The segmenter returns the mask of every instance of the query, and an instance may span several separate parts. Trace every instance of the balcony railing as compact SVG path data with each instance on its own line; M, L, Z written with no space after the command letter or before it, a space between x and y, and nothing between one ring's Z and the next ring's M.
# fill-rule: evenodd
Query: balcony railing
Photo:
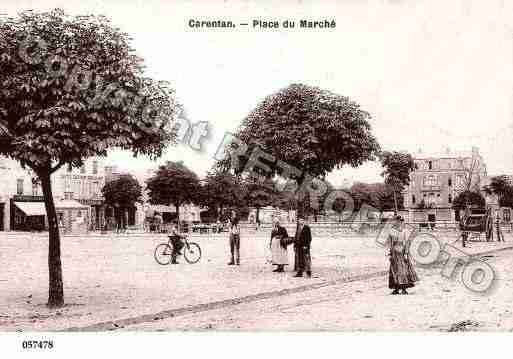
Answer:
M421 190L424 191L440 191L441 189L441 185L422 185Z

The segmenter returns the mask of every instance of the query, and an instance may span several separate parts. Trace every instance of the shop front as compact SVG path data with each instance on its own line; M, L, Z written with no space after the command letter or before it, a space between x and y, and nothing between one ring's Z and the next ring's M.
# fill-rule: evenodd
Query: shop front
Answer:
M43 196L15 196L10 200L11 214L10 223L11 230L18 231L43 231L48 229L48 223ZM58 223L61 233L84 233L89 230L90 218L90 207L73 200L61 200L55 202Z
M11 216L10 221L10 229L16 231L43 231L47 228L46 217L46 212L44 204L44 198L41 196L27 196L15 195L10 201L10 212Z

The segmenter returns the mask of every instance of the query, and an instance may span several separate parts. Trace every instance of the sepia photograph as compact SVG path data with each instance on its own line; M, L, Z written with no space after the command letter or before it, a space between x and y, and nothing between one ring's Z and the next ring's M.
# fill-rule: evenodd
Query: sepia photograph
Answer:
M77 353L109 346L115 356L122 340L126 345L169 346L171 356L186 332L184 356L213 356L206 343L216 342L233 356L329 356L313 344L303 351L300 344L332 337L335 342L355 345L351 356L372 347L376 357L386 347L400 356L410 355L410 340L425 346L426 338L463 338L478 345L484 333L500 335L513 331L513 4L505 1L349 0L344 1L154 0L1 0L0 17L0 339L16 353L56 354L73 340L81 343Z

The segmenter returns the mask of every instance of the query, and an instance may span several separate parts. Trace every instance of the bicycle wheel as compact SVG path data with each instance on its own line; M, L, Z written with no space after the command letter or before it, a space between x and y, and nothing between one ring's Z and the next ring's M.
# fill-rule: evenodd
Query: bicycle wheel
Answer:
M190 242L185 246L183 250L184 250L183 254L185 259L189 264L193 264L198 262L200 260L201 256L201 250L200 246L196 243L192 242Z
M172 248L169 244L165 243L161 243L155 248L154 257L157 263L162 265L166 265L170 263L172 258L171 253L172 255Z

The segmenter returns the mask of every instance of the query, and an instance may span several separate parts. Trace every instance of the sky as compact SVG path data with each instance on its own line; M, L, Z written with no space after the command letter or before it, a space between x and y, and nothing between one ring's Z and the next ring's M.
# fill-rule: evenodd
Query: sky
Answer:
M144 158L133 159L130 153L112 151L104 162L126 170L141 171L169 160L181 160L201 176L213 166L215 153L225 133L235 130L242 120L263 98L292 83L302 83L320 87L351 98L371 114L372 131L384 150L440 152L449 147L455 150L470 150L471 146L478 146L491 174L513 174L513 156L513 4L502 1L370 1L283 1L279 3L268 1L162 1L152 0L136 1L50 0L44 1L2 0L1 10L10 15L25 9L46 10L58 7L71 14L101 14L110 18L113 24L133 36L133 46L146 63L148 74L156 79L170 81L191 122L209 121L213 134L199 153L184 143L171 148L156 163ZM250 23L255 19L266 20L335 19L337 28L320 30L302 29L287 30L235 29L192 29L187 26L190 19L204 20L221 19ZM368 163L355 169L345 167L330 174L327 179L338 186L348 181L381 182L379 164Z

